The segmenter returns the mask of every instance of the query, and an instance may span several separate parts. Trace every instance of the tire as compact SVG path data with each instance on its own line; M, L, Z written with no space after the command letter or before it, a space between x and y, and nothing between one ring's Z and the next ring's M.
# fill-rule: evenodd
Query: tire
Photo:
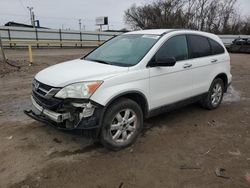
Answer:
M201 106L206 109L211 110L218 108L222 101L225 89L225 86L223 80L219 78L215 78L217 79L214 79L207 94L200 102Z
M133 144L141 131L143 127L143 114L141 109L139 105L134 101L130 99L125 98L121 98L110 105L107 109L104 116L103 125L101 129L100 138L101 143L107 148L111 150L116 151L120 150Z

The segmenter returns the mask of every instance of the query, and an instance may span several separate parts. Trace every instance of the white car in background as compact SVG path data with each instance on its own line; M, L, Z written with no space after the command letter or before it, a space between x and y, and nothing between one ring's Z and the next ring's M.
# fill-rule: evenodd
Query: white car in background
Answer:
M24 113L35 119L49 124L60 129L70 130L75 129L83 129L99 138L102 144L109 149L118 150L131 145L139 134L143 127L143 120L156 115L187 104L199 101L203 107L212 110L219 106L232 78L230 71L230 57L221 40L215 34L189 30L159 29L129 32L111 39L82 58L55 65L47 68L38 73L34 79L31 100L35 108Z

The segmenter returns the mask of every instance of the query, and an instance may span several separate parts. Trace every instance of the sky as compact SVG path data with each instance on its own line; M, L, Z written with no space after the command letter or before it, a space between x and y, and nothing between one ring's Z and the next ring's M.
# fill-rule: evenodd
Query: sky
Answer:
M91 30L95 30L98 28L95 24L95 18L101 16L108 16L109 20L109 29L116 29L129 28L124 22L124 11L129 8L132 4L141 5L147 2L154 1L152 0L0 0L0 25L3 25L9 21L21 22L22 23L30 24L30 20L29 13L27 6L34 8L36 19L40 20L40 25L46 27L57 29L61 28L68 29L66 28L75 29L79 29L79 19L83 20L82 21L82 29L87 31ZM250 0L238 0L239 7L240 11L243 15L250 15ZM104 27L105 30L107 27Z

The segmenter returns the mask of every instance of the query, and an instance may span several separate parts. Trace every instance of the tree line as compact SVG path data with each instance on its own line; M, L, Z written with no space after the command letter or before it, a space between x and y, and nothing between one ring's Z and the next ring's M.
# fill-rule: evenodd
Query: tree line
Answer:
M181 28L192 29L210 32L218 34L250 34L250 17L243 17L237 8L237 0L157 0L157 1L139 6L133 5L125 11L125 22L130 25L134 29L141 29L164 28Z

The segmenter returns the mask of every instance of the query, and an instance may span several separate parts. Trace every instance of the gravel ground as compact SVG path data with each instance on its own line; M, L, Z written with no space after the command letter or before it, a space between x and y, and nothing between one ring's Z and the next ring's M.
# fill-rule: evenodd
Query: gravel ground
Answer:
M118 152L108 151L101 146L84 137L78 132L62 132L35 121L25 116L22 111L30 107L31 80L36 72L50 65L80 57L91 49L34 49L34 62L33 66L28 66L28 50L6 50L7 56L11 63L20 66L20 70L0 63L0 187L95 187L99 188L162 187L214 188L221 187L229 188L250 187L250 79L250 55L238 54L231 54L232 62L233 83L220 108L213 111L207 111L194 104L150 119L146 121L144 131L133 146ZM225 178L217 177L215 171L221 168L225 170Z

